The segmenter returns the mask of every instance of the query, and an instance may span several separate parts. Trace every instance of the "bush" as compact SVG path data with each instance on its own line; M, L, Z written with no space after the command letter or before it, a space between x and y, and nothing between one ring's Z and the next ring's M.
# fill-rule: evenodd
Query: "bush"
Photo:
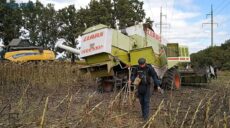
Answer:
M230 47L230 40L228 40L220 46L216 46L207 48L196 53L191 54L191 62L193 66L198 67L203 67L209 65L211 65L219 68L223 70L230 70L230 62L228 62L230 59L230 51L229 53Z
M230 70L230 62L228 62L224 64L223 63L222 70Z

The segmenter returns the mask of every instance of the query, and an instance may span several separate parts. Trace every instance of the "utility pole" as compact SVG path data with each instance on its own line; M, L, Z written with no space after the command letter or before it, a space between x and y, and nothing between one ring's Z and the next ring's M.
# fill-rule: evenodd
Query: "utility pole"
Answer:
M211 16L211 22L209 23L203 23L202 26L202 28L204 24L210 24L211 26L211 47L213 47L213 36L214 38L213 33L214 31L213 26L214 24L219 25L216 23L214 23L213 16L213 8L211 4L211 13L210 14L206 14L206 18L209 16Z
M167 17L167 15L164 15L162 12L162 6L160 9L160 23L158 23L157 22L156 27L160 26L160 37L162 37L162 31L163 25L166 25L171 26L168 24L164 24L162 19L164 18L162 17Z
M210 13L211 17L211 45L213 48L213 8L211 4L211 15Z
M162 35L162 19L163 15L162 14L162 6L160 9L160 38Z

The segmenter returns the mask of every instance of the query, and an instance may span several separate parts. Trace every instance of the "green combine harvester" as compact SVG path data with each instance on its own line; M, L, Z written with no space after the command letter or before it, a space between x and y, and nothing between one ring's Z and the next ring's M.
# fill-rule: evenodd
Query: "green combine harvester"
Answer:
M57 44L57 46L73 53L78 54L80 58L84 59L86 63L81 69L81 73L90 73L93 78L97 78L97 82L100 88L106 91L110 91L114 88L120 87L124 86L127 82L130 75L129 70L135 68L138 64L138 59L142 57L146 59L148 64L151 64L155 70L159 78L162 82L162 88L167 89L179 89L181 85L186 83L193 84L207 83L207 80L205 74L198 75L191 69L185 69L184 65L189 64L190 60L189 52L188 47L179 45L178 43L165 43L158 34L156 34L149 24L142 24L129 27L125 29L119 30L113 29L101 24L94 26L89 28L85 30L82 37L81 46L80 50L75 49L61 44Z

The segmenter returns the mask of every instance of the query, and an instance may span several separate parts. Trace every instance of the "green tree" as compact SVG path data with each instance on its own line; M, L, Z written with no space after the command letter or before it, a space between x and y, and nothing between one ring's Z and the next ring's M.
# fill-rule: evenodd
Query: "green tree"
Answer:
M92 0L88 5L86 8L81 8L78 12L78 17L80 17L82 22L84 23L86 27L90 27L99 24L104 24L113 28L115 28L115 19L114 15L113 2L112 4L111 0L102 0L96 1L98 0Z
M57 41L58 36L57 32L58 34L57 18L56 20L57 13L54 8L54 5L52 4L47 4L45 7L41 2L37 1L36 0L36 4L30 1L29 2L21 5L21 6L23 13L23 24L24 28L28 30L30 34L29 35L30 42L34 45L39 46L43 46L44 48L48 48L54 50L55 44L56 40Z
M44 9L44 7L42 3L38 1L35 2L37 3L34 3L30 1L27 4L27 6L23 6L22 8L23 24L24 28L28 30L29 31L29 35L30 41L32 44L33 45L42 45L40 40L39 37L41 33L40 29L41 27L39 26L41 21L41 17Z
M92 0L85 9L81 8L78 12L80 17L82 17L82 20L88 28L89 27L99 24L104 24L111 27L112 28L116 28L116 24L121 28L128 27L139 23L142 22L145 17L145 13L143 7L143 3L138 0L112 0L114 1L108 0L102 0L96 1L98 0Z
M58 21L58 26L60 29L59 33L59 37L64 38L70 46L75 48L77 44L78 44L77 39L79 36L83 31L85 27L84 26L84 22L82 22L78 15L78 14L74 6L75 5L69 5L69 6L62 9L58 11L57 17ZM76 57L74 56L76 55L72 54L71 59L72 62L74 62Z
M4 13L6 2L6 0L1 0L0 3L0 38L3 39L4 35L3 37L4 29L3 23L4 19Z
M122 28L128 27L139 23L142 22L145 17L145 13L143 7L143 5L144 3L138 0L114 0L115 18L119 23L119 27Z
M40 32L39 39L39 45L50 49L54 50L55 44L56 40L57 42L58 34L58 29L56 17L56 12L53 4L48 4L43 10L41 16L40 15L40 20L38 28Z
M202 67L208 65L216 66L222 69L226 69L229 70L230 68L230 62L229 64L230 56L230 40L228 40L220 46L209 47L209 48L202 50L196 53L191 54L191 56L192 64L197 67Z
M22 20L21 11L20 7L18 3L15 3L15 0L10 0L9 4L8 2L7 4L6 1L1 1L0 7L1 15L1 27L0 31L1 39L2 37L5 44L6 45L14 38L18 38L20 35L19 31L22 25Z
M92 26L98 24L104 24L114 28L115 26L114 12L113 7L113 3L112 5L111 0L99 0L101 1L92 0L89 4L89 15L87 16L90 16L90 21L91 21L89 26Z

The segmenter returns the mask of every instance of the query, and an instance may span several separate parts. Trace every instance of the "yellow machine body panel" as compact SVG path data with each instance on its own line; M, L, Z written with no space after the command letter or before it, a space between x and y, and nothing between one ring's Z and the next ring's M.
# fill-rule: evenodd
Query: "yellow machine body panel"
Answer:
M126 51L119 48L113 46L112 49L111 55L118 57L120 61L121 61L126 64L127 64L131 63L129 61L129 53Z
M41 50L43 51L37 50L20 50L18 51L6 52L4 56L5 59L15 62L19 62L36 61L40 61L53 60L55 59L55 55L53 51L47 50Z
M160 59L159 57L155 56L154 52L152 48L153 47L146 47L144 48L132 50L130 51L131 65L138 65L138 59L141 58L145 58L148 64L151 64L156 66L159 67L161 66Z

